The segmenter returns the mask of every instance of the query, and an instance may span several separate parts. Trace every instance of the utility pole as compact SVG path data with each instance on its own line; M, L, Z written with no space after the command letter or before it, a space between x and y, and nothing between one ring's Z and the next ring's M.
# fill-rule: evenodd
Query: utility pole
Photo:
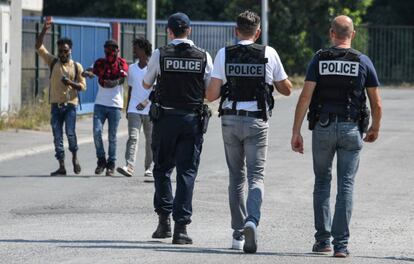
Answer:
M155 36L156 32L156 22L155 24L156 18L156 0L147 0L147 33L146 31L147 38L150 42L151 43L153 48L157 47L156 46L155 40L156 40Z
M21 88L21 72L22 50L22 0L13 0L10 4L10 13L11 17L10 24L10 32L13 32L10 35L10 93L11 110L16 111L20 109L21 105L21 95L22 97Z
M268 45L268 0L262 0L261 3L261 15L262 23L261 27L262 31L261 36L262 34L262 44L264 45Z

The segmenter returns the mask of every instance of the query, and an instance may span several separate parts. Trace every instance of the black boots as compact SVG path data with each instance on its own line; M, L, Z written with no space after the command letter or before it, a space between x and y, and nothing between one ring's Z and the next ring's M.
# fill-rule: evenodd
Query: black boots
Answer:
M159 215L159 220L157 228L153 234L152 233L152 238L168 238L172 236L171 231L171 221L169 215Z
M159 215L159 220L157 228L153 234L152 233L152 238L168 238L172 236L171 231L171 223L170 216L168 215ZM175 244L180 244L182 245L187 244L191 244L193 243L192 239L188 236L186 226L187 228L187 225L183 225L181 224L175 223L174 229L174 233L172 243Z
M67 173L65 167L64 160L62 159L63 160L59 160L59 168L55 171L50 174L51 176L55 176L66 175ZM77 158L77 152L73 152L72 160L73 168L75 174L79 174L81 172L81 168L79 162Z
M81 168L79 162L77 158L77 152L73 152L72 155L72 159L73 169L75 174L80 174L81 170Z
M188 236L187 231L187 225L180 224L176 222L174 228L174 233L172 243L175 244L182 244L180 245L187 244L191 244L193 243L192 239Z
M106 168L106 176L114 176L115 167L115 163L112 161L106 161L106 159L104 158L98 158L96 170L95 168L95 174L99 175L103 173L103 172Z
M97 166L95 170L95 174L102 174L102 173L105 169L107 164L106 163L106 159L104 158L98 158Z
M66 171L64 163L64 160L59 160L59 168L55 171L50 174L51 176L55 176L66 175Z

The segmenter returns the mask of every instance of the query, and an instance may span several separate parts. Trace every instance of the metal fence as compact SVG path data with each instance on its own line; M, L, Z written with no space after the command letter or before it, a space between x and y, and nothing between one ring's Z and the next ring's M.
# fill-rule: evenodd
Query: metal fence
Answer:
M219 49L227 45L236 44L236 39L234 33L234 29L236 25L234 22L211 22L191 21L192 32L189 38L194 41L195 45L208 51L213 58ZM99 18L78 18L76 19L87 21L94 21L114 23L121 23L121 44L121 55L129 61L133 61L132 44L132 40L137 37L146 37L146 20L134 19L121 19ZM155 43L153 43L154 48L157 48L166 45L168 41L166 31L167 21L161 20L156 20L156 38Z
M369 56L373 62L377 71L379 77L382 82L389 83L414 82L414 26L359 26L357 29L357 34L354 43L354 47Z

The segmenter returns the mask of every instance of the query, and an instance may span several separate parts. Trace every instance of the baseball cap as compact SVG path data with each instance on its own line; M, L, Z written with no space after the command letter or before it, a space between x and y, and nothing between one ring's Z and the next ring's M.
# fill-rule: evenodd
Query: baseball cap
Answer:
M112 46L118 48L119 48L119 46L117 42L118 41L116 41L112 39L108 40L107 40L104 45L104 47L107 47Z
M181 12L179 12L172 14L168 19L168 23L167 27L174 31L174 30L185 29L190 27L190 21L189 17L185 14Z

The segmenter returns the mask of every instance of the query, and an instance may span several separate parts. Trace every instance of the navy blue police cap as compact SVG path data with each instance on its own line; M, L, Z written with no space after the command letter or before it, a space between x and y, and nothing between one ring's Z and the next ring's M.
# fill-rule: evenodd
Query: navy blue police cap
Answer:
M184 13L180 12L179 12L172 14L168 19L168 25L167 27L173 30L178 29L185 29L190 27L190 20L188 16Z

